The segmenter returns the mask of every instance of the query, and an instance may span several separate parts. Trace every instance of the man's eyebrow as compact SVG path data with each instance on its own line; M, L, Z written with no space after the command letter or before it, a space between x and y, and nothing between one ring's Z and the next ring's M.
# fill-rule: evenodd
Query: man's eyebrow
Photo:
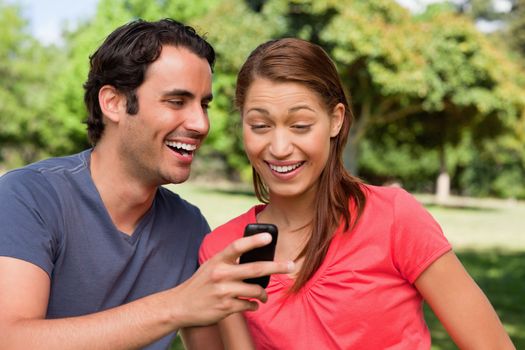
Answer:
M172 89L174 90L167 91L163 93L164 98L165 97L170 97L175 96L180 97L195 98L195 95L191 92L187 90L181 89ZM209 94L205 96L204 96L202 100L204 101L208 101L208 102L213 100L213 94Z
M194 94L187 90L179 89L172 89L174 90L165 91L163 94L163 96L179 96L193 98L196 96Z

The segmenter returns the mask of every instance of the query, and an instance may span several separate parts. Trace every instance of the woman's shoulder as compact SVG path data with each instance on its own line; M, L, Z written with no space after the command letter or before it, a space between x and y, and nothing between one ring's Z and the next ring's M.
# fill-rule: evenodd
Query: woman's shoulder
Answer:
M398 202L414 201L416 200L414 196L400 186L396 186L392 185L384 186L371 185L365 184L363 187L366 197L368 203L376 203L380 202L385 203L394 204Z
M425 210L421 202L413 195L406 190L399 186L380 186L370 185L366 184L363 188L366 198L366 202L363 214L363 218L368 218L376 221L378 213L380 213L383 220L395 220L395 218L404 217L410 217Z

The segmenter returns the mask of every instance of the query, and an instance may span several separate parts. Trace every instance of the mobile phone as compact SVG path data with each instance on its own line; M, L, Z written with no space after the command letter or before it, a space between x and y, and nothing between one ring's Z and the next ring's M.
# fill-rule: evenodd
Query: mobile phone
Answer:
M244 232L244 237L250 236L258 233L265 232L271 233L272 241L268 244L264 246L253 249L241 255L239 262L242 263L246 263L260 261L273 261L275 253L275 249L278 236L278 230L276 225L265 223L255 223L246 225ZM265 289L269 282L270 275L243 280L248 283L258 284Z

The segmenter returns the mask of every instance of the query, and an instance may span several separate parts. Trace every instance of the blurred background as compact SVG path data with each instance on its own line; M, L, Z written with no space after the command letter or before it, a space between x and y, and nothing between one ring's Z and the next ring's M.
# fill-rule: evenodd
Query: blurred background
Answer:
M350 97L355 119L345 156L345 165L355 174L372 184L401 186L416 195L439 221L462 261L495 306L518 349L525 348L525 103L525 0L458 0L454 1L362 0L84 0L76 1L0 0L0 173L46 157L69 154L89 147L83 122L86 118L82 85L88 73L88 57L115 28L135 18L154 20L169 17L192 25L212 43L218 54L214 77L214 100L210 109L211 132L195 163L191 180L172 189L202 208L213 227L239 214L256 202L250 187L251 169L242 150L239 116L232 103L237 71L249 53L260 43L269 39L291 36L307 39L324 47L334 59ZM426 311L434 342L433 349L456 349L431 312Z

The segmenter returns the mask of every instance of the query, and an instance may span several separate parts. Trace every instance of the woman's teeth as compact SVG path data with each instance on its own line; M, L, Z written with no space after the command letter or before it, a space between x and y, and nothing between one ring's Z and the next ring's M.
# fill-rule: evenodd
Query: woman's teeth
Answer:
M280 173L287 173L292 171L296 169L302 165L304 163L297 163L293 165L281 166L277 166L270 164L269 165L272 170L277 172Z

